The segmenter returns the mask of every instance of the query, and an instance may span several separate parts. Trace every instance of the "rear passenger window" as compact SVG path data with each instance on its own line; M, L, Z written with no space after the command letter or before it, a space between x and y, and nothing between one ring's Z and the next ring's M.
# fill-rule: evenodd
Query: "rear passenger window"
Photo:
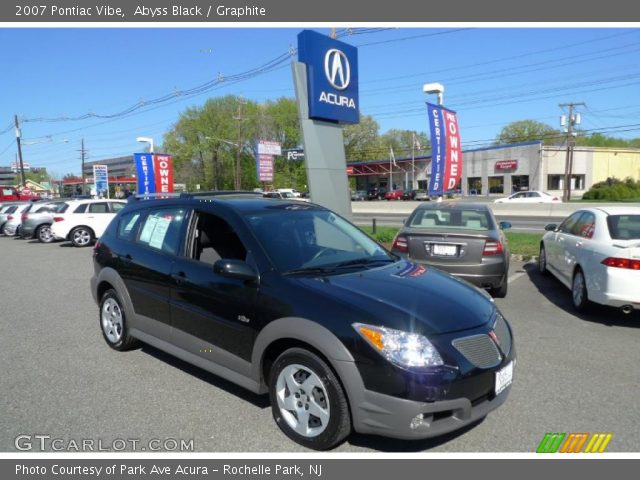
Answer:
M175 208L173 209L151 210L145 220L140 230L138 242L151 248L175 255L178 250L180 242L180 235L186 214L186 210Z
M112 212L116 213L123 209L125 205L123 203L113 202L109 205L111 205L111 208Z
M86 212L87 204L82 204L77 207L76 208L73 213L84 213Z
M89 205L89 212L98 214L101 213L107 213L109 212L107 203L94 203Z
M130 213L123 215L120 219L118 226L118 230L117 234L118 238L129 241L134 241L137 231L137 227L139 226L141 214L140 212L130 212Z

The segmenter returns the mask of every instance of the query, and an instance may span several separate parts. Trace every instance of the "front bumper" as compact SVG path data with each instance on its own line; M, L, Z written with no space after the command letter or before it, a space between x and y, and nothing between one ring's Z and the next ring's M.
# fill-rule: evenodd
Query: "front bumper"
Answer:
M488 397L472 402L466 398L461 398L428 403L403 399L370 391L364 391L363 400L358 407L358 414L353 416L360 420L354 423L355 430L361 433L374 434L393 438L409 440L414 439L422 439L442 435L460 429L481 419L504 403L508 397L511 387L510 385L498 395L492 398ZM422 422L415 428L411 427L412 420L419 415L423 416Z

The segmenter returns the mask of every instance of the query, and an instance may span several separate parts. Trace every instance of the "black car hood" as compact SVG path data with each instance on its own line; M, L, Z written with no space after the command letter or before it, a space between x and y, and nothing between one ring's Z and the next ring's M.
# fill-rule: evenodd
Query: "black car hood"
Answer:
M383 267L361 270L352 273L314 277L297 277L293 280L303 287L324 295L328 300L350 305L356 312L355 321L424 334L440 334L469 329L485 325L492 317L496 308L487 295L469 284L436 269L406 261L400 261Z

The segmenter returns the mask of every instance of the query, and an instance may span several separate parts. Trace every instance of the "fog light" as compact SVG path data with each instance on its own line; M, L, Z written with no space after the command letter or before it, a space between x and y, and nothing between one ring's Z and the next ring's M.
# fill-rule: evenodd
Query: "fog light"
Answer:
M410 427L413 431L414 430L425 424L424 420L424 416L423 414L419 414L413 418L410 423Z

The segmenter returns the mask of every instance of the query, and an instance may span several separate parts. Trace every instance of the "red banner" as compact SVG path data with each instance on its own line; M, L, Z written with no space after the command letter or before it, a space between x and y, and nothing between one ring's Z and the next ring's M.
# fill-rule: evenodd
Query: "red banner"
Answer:
M444 190L448 191L456 188L462 176L462 152L459 129L458 128L457 116L454 112L443 109L444 119L444 125L446 133L446 140L447 144L444 177Z
M156 190L157 193L172 193L174 190L174 178L172 164L172 157L169 155L164 155L158 154L153 156L153 170L155 178Z

